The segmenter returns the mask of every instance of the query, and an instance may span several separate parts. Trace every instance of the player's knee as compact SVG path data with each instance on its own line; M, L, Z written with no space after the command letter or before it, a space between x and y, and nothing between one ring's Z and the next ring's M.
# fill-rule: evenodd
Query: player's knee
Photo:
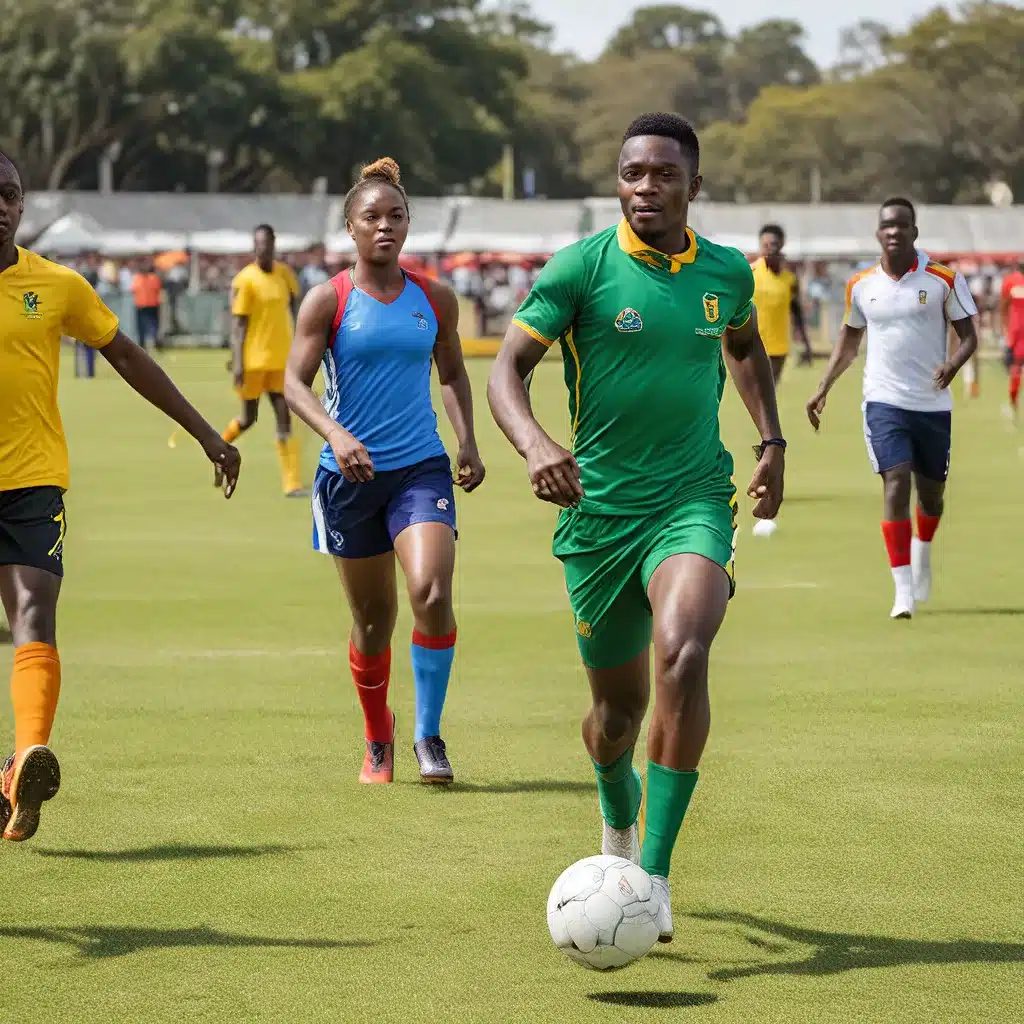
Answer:
M671 639L664 647L660 656L659 679L669 684L669 689L679 694L681 699L685 701L686 695L706 686L709 657L709 646L698 639L690 636Z
M616 744L639 733L644 714L643 708L598 699L595 701L592 713L604 742L610 744Z
M393 603L385 599L366 599L352 604L351 610L355 629L369 641L390 638L397 612Z
M430 620L449 615L451 610L451 590L449 582L435 576L427 579L409 581L410 600L415 616Z

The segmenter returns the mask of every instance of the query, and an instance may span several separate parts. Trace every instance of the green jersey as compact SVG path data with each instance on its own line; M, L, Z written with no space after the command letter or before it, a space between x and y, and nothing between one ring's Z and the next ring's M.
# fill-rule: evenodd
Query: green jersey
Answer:
M726 329L742 327L751 316L754 281L750 266L739 250L714 244L688 230L687 251L672 257L651 249L624 222L563 249L547 263L513 321L544 345L560 341L569 400L572 450L580 466L584 498L580 510L601 515L644 515L678 503L732 495L732 459L721 443L718 416L726 375L720 347Z

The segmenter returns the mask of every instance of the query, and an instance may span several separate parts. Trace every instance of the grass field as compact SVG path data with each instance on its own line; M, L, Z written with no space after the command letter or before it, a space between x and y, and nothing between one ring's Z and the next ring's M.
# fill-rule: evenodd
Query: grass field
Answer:
M522 467L485 414L483 361L471 364L488 479L480 493L461 500L457 604L461 638L444 730L459 782L446 793L420 787L411 750L412 698L405 613L399 622L393 688L401 736L394 787L358 787L362 725L345 658L348 619L330 563L310 552L308 506L279 498L270 411L243 442L244 480L231 504L215 495L201 453L190 441L168 448L168 426L107 372L92 382L65 377L61 395L74 466L60 631L65 685L53 743L63 763L64 786L31 844L4 847L0 946L7 979L0 1020L43 1022L429 1021L1006 1022L1020 1019L1024 949L1020 830L1024 656L1024 461L998 413L1005 379L994 365L984 377L985 397L958 409L948 513L936 543L936 597L912 623L890 623L891 584L879 534L880 496L862 448L856 372L833 394L823 436L812 436L801 410L818 372L793 371L782 385L783 422L791 439L787 502L774 539L753 541L746 509L739 551L740 589L713 655L713 735L673 870L676 941L623 973L585 973L552 949L543 914L548 888L570 861L599 851L598 804L577 724L588 702L558 566L549 555L553 511L532 499ZM166 357L178 383L218 424L234 413L220 352ZM535 404L549 425L566 423L559 369L542 365L534 384ZM733 395L722 416L745 485L752 435Z

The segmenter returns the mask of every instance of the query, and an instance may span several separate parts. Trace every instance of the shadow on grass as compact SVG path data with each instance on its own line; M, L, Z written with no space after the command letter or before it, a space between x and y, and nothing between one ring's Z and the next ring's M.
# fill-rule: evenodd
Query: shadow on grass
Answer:
M0 937L36 940L73 947L83 957L94 959L114 958L151 950L182 948L279 948L323 950L372 947L374 942L355 940L306 939L284 939L271 937L236 935L203 926L183 929L159 929L124 927L82 926L78 927L0 927Z
M717 1002L719 996L709 993L646 991L611 991L613 992L590 993L587 998L596 1002L613 1005L641 1008L660 1008L665 1009L704 1006Z
M478 793L501 794L538 793L596 793L596 784L592 782L542 779L488 783L467 783L457 781L447 786L433 786L433 790L449 793ZM423 786L421 783L409 783L409 785Z
M121 850L37 849L33 851L36 855L52 858L128 863L135 862L157 862L187 860L227 859L247 859L293 852L299 848L283 845L271 844L248 846L213 845L203 846L176 844L161 844L142 848Z
M698 920L738 925L745 930L744 937L748 943L771 954L803 954L801 959L776 960L746 966L722 968L708 973L711 980L727 981L756 976L795 974L800 975L830 975L858 969L914 965L934 965L968 963L1024 963L1024 944L957 939L946 941L932 941L821 931L796 927L746 914L730 913L690 914Z
M925 614L929 617L936 616L959 617L1015 617L1024 616L1024 607L976 607L972 608L942 608L926 609Z

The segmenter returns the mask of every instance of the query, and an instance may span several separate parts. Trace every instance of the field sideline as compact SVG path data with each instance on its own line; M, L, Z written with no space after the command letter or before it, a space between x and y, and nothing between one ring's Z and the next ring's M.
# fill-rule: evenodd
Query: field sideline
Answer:
M444 730L459 784L443 793L416 784L407 611L399 620L394 687L400 741L394 787L358 787L362 725L345 658L348 619L330 562L309 551L309 505L280 498L270 408L243 441L243 482L230 504L214 492L200 451L186 438L170 449L167 424L104 370L96 381L74 380L67 362L61 398L72 455L67 572L59 625L65 683L53 744L63 762L64 786L31 844L4 846L0 943L7 979L0 1020L85 1024L123 1022L573 1021L818 1022L1010 1022L1024 964L1019 837L1024 708L1024 459L999 414L1006 378L996 365L985 366L982 400L957 403L949 510L935 544L936 597L912 623L890 623L891 584L879 533L880 487L869 471L860 429L858 373L852 371L831 396L823 435L813 437L801 409L820 371L790 370L781 387L784 426L791 441L787 499L775 538L754 541L745 498L738 559L739 592L712 657L713 736L673 870L676 942L622 973L585 973L552 949L543 915L548 888L565 865L599 850L597 797L578 731L587 696L558 565L549 554L554 511L533 499L521 464L488 418L483 392L489 361L472 361L481 447L490 473L480 493L459 500L458 653ZM236 412L220 351L164 356L181 388L220 425ZM732 393L722 414L742 491L752 467L752 431ZM541 366L532 391L547 424L566 425L560 368Z

